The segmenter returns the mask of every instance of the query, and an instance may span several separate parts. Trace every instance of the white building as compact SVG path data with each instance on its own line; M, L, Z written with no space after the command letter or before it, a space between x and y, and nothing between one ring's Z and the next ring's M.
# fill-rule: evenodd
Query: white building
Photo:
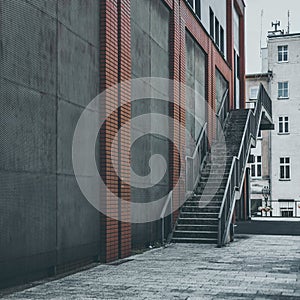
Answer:
M275 124L275 129L271 134L271 196L273 211L273 216L296 217L300 217L300 33L294 34L280 34L270 34L268 38L268 68L272 73L272 78L270 84L270 94L273 106L273 120Z
M250 165L251 183L251 191L252 215L255 215L259 206L265 206L262 190L266 185L270 190L268 206L272 206L272 211L267 215L286 217L300 217L300 33L286 34L281 31L269 32L267 48L262 49L262 73L256 74L246 75L247 106L250 108L254 107L259 85L262 83L272 99L273 119L275 127L273 131L262 131L261 137L257 142L256 148L252 149L253 160Z

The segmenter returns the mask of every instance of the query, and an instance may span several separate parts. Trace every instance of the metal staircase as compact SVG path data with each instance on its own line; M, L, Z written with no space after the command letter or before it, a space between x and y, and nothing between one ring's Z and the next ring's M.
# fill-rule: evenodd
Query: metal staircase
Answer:
M217 115L220 119L221 128L225 133L225 144L216 140L211 147L211 152L207 159L207 163L201 172L201 175L193 195L189 197L182 207L172 235L172 242L197 243L212 243L222 246L230 241L230 228L236 200L240 198L240 195L243 185L246 167L250 152L251 147L255 145L260 125L264 123L264 129L267 129L267 123L272 129L272 116L271 101L262 84L259 90L259 95L254 109L244 109L229 111L229 98L227 93Z

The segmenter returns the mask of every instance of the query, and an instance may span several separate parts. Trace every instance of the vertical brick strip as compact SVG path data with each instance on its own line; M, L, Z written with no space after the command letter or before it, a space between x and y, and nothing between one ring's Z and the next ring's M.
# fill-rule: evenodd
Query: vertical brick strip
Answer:
M170 116L176 120L180 121L180 113L178 105L180 100L180 87L178 84L180 81L180 48L181 44L180 37L180 16L179 5L178 0L173 0L173 10L171 14L170 23L170 78L174 80L174 84L171 88L170 94L173 99L173 103L170 103ZM171 189L176 184L175 180L179 177L180 167L180 162L178 152L181 149L177 149L172 145L170 145L170 181ZM179 141L180 135L179 129L174 125L171 129L173 141L175 145L179 145ZM174 191L173 196L173 207L178 207L180 199L180 194ZM175 222L178 216L178 211L175 211L173 215L173 222Z
M240 29L239 37L240 41L240 98L241 104L240 102L241 108L245 108L246 95L245 92L245 45L245 18L244 16L245 14L244 11L242 15L240 15L239 25Z
M227 0L227 51L227 60L232 69L231 75L230 86L230 108L234 108L234 50L233 52L234 47L233 26L233 5L232 0Z
M127 81L131 79L131 34L130 11L130 0L119 0L119 31L119 79L122 83L122 88L120 91L120 101L121 107L119 123L122 125L126 123L130 123L131 115L131 108L130 104L124 104L130 102L131 96L131 87L130 83L124 85L124 81ZM130 196L130 185L123 183L120 189L121 193L122 202L119 208L122 221L119 228L121 240L119 241L121 248L119 251L121 258L129 256L131 253L131 225ZM128 183L130 182L130 155L129 157L131 142L131 138L130 127L125 127L129 129L122 132L120 139L119 152L120 150L120 173L122 180Z
M100 90L101 92L118 83L118 45L117 40L118 34L117 1L103 0L100 3ZM111 154L113 159L118 159L118 149L112 148L112 141L118 130L117 113L109 119L101 130L100 151L100 171L109 189L117 195L118 191L118 180L114 173L113 167L110 160ZM101 255L100 259L104 262L112 261L118 258L118 221L101 214L100 220L101 242L100 251ZM111 197L104 192L106 191L101 191L101 201L105 210L109 212L111 216L118 217L118 207L116 201ZM106 95L106 101L102 104L101 111L105 118L109 107L115 108L118 104L118 90L116 88Z

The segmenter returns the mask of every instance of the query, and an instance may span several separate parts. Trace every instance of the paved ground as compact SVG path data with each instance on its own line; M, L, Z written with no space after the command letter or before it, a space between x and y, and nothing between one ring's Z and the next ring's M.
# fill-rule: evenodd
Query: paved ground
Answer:
M130 258L131 260L119 265L103 265L54 281L5 297L5 299L191 299L300 299L300 237L282 236L250 236L240 238L229 246L221 249L216 248L210 245L182 244L173 244L165 248L157 249Z

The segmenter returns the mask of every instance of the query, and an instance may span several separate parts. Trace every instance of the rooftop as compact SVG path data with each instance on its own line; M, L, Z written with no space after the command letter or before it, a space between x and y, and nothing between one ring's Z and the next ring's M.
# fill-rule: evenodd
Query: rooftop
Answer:
M289 33L273 32L269 32L268 37L270 39L281 38L296 37L300 37L300 33L291 33L287 34Z

